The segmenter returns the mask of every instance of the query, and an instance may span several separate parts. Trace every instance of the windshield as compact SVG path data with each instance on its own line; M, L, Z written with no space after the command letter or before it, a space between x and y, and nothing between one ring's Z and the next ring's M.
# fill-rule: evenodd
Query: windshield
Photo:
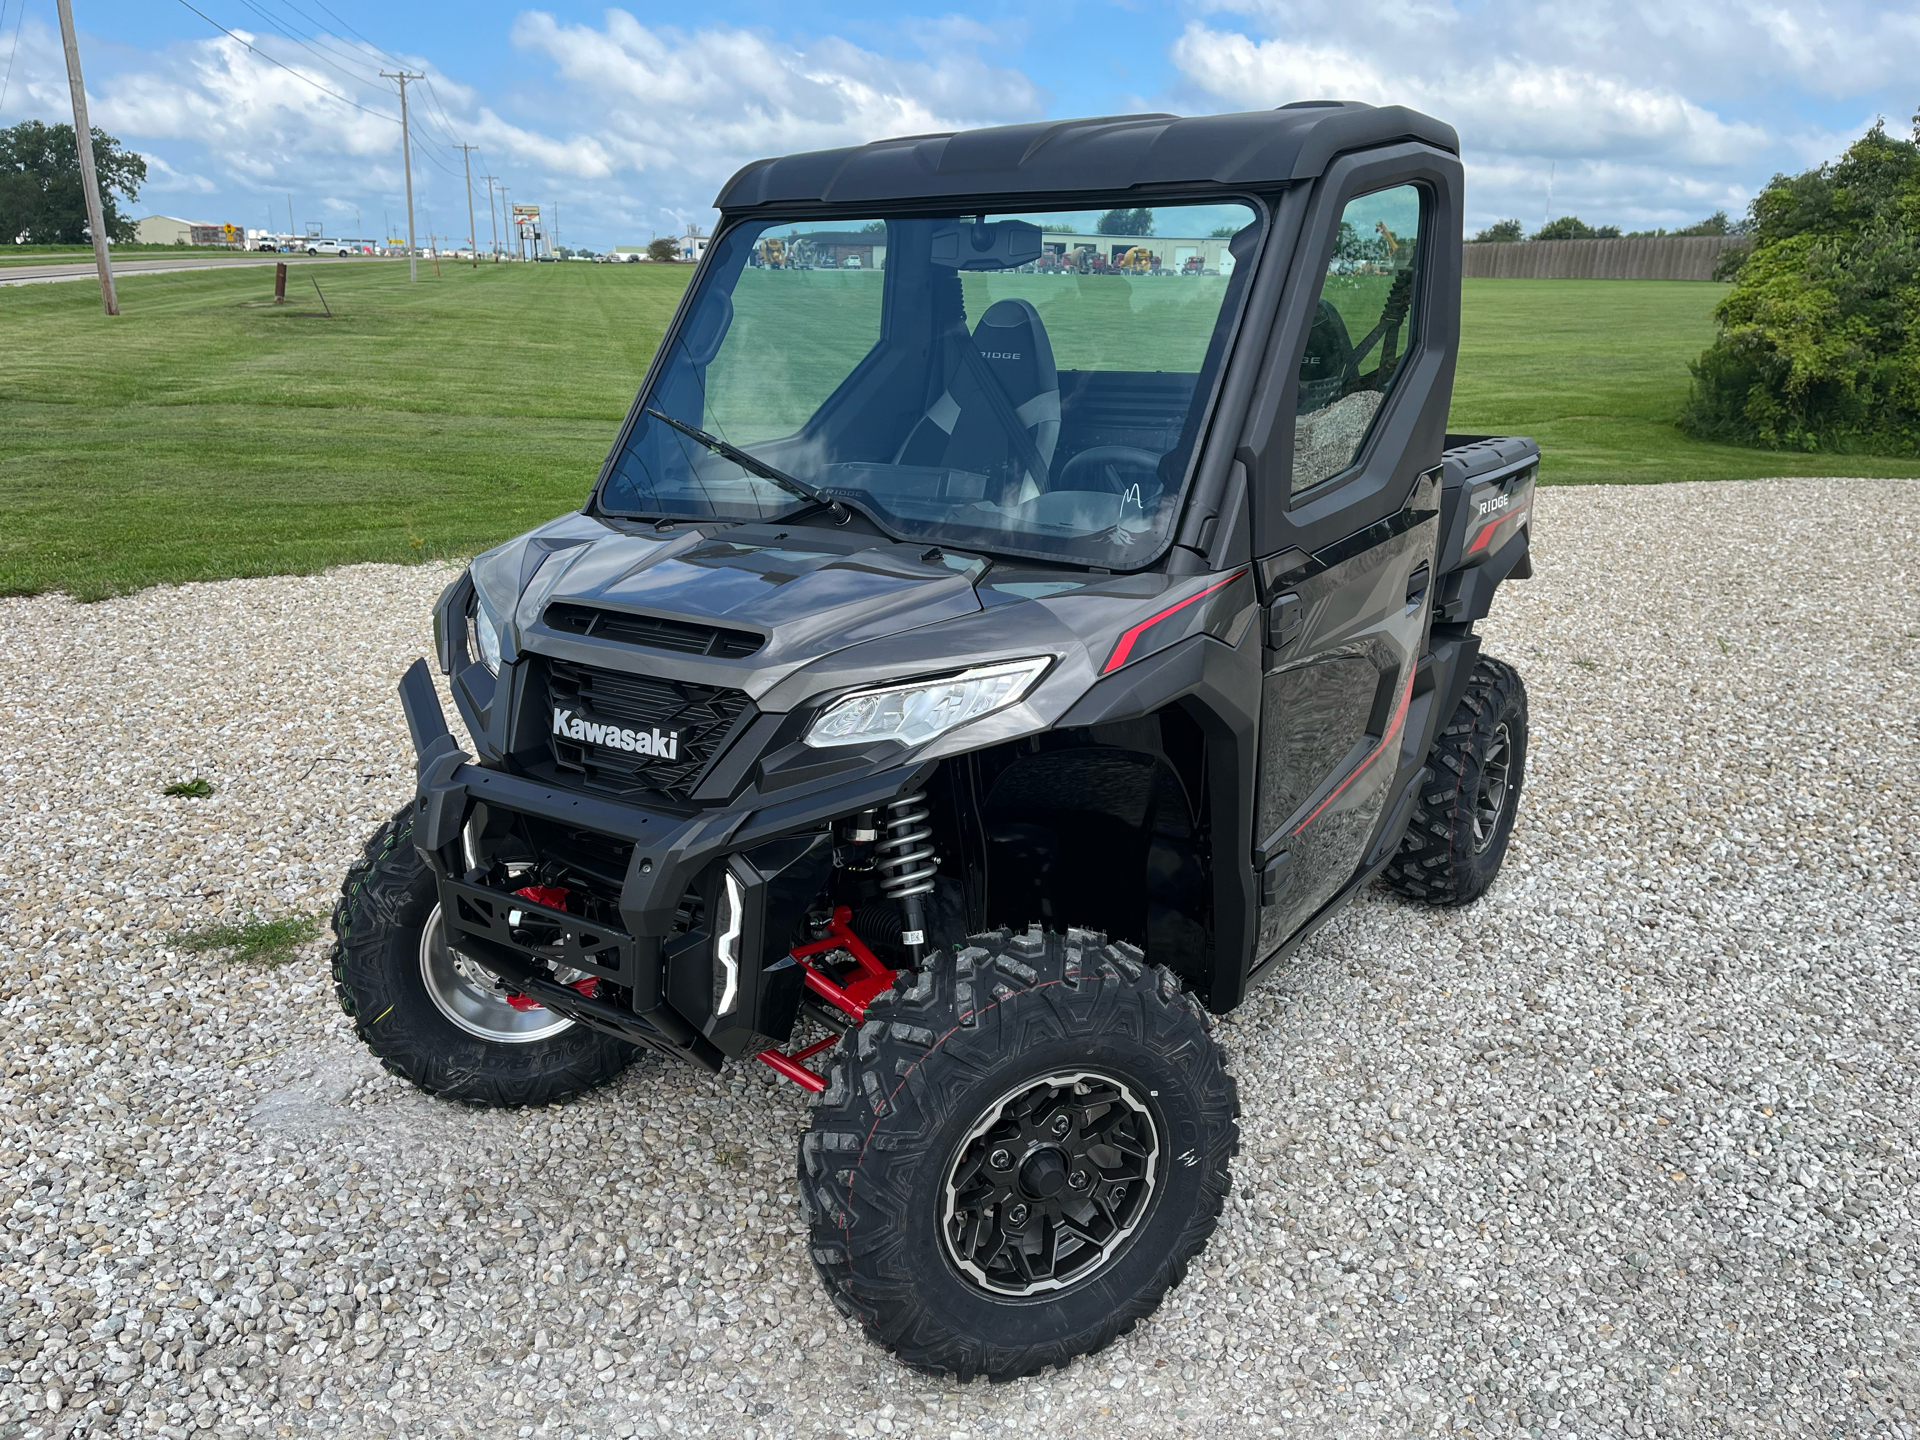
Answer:
M798 487L854 502L899 538L1115 568L1145 565L1163 546L1259 237L1259 217L1249 203L1222 205L741 225L723 234L598 495L604 513L749 520L775 518L812 505Z

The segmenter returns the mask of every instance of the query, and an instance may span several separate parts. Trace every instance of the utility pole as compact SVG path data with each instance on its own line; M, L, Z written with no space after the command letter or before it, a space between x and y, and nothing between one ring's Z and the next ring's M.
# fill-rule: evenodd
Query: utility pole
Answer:
M553 205L554 216L553 220L554 232L554 253L558 254L560 247L560 212L558 202Z
M109 316L118 316L119 310L108 250L103 208L100 196L75 28L69 0L58 0L58 14L61 27L74 114L76 145L90 232L102 289L104 311Z
M473 267L477 269L477 230L475 226L471 187L470 152L477 147L465 144L457 146L463 151L463 163L465 167L466 185L470 227L470 250Z
M498 228L494 212L492 190L496 178L490 175L482 176L488 186L488 197L490 221L490 227L492 234L492 245L491 256L493 263L498 263L499 257Z
M403 147L403 157L408 213L408 245L410 282L417 283L418 273L413 208L413 195L411 181L410 150L406 88L408 80L425 78L424 73L401 72L378 72L382 77L397 79L399 86Z
M287 196L289 219L288 239L291 244L296 228L294 218L294 210L291 201L291 196L289 192Z

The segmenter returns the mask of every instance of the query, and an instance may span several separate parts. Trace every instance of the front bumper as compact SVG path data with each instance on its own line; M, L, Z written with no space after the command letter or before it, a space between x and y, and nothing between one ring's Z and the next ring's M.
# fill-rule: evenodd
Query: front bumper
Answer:
M797 906L804 908L828 876L833 819L899 798L922 783L933 766L923 763L866 774L796 799L764 800L750 788L733 806L678 815L550 785L472 763L450 733L425 661L416 661L401 680L400 693L417 757L414 843L436 875L449 942L520 991L580 1022L714 1070L725 1055L743 1056L786 1034L765 1027L780 1020L780 989L791 979L776 973ZM479 805L632 843L619 897L620 931L480 885L481 874L467 872L461 834ZM702 928L676 934L682 898L724 867L739 913L729 916L728 963L734 981L731 1003L723 1012L714 939ZM631 1009L588 997L546 978L548 961L587 971L630 993ZM563 935L558 946L520 944L505 916L508 907L530 913Z

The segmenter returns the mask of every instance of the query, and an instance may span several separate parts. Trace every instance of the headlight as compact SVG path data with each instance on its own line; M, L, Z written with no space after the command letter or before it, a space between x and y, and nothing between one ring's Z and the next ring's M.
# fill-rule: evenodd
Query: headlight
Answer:
M476 596L468 615L469 639L469 658L477 657L493 675L498 675L501 662L501 642L499 626L486 605Z
M857 691L835 700L812 724L804 738L806 744L819 748L889 739L915 746L956 726L1017 702L1051 663L1049 657L1035 657L970 669L945 679Z

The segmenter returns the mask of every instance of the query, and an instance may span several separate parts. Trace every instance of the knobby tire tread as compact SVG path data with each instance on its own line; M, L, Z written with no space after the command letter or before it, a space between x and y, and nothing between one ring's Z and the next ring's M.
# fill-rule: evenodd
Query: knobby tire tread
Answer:
M550 1040L512 1047L461 1036L455 1043L465 1054L453 1064L434 1033L436 1017L414 1013L430 1003L422 987L417 998L391 993L380 950L398 941L417 954L418 926L408 928L407 915L420 907L422 886L431 880L412 840L415 809L410 802L371 837L347 872L330 921L333 933L330 962L337 999L362 1040L386 1070L433 1096L479 1107L506 1108L561 1103L614 1082L637 1052L624 1043L577 1025Z
M1438 906L1464 906L1485 891L1504 856L1505 838L1501 838L1495 863L1490 868L1478 865L1472 848L1471 827L1463 809L1474 802L1478 777L1478 759L1503 716L1517 725L1523 757L1527 723L1527 698L1524 683L1514 666L1486 655L1477 659L1462 699L1445 727L1436 735L1427 760L1433 776L1422 785L1415 811L1399 849L1380 875L1384 885L1409 898Z
M937 958L923 971L902 973L891 991L874 998L863 1024L840 1041L800 1147L798 1189L812 1232L811 1259L835 1307L908 1365L928 1373L1011 1381L1101 1350L1153 1312L1215 1230L1231 1185L1228 1163L1238 1151L1238 1095L1203 1008L1166 967L1147 965L1140 950L1082 930L1042 937L999 932L975 937L967 950ZM906 1225L904 1194L918 1165L942 1166L947 1157L931 1153L935 1136L984 1073L982 1047L963 1043L995 1029L1082 1038L1126 1033L1152 1037L1183 1057L1199 1079L1208 1127L1199 1201L1128 1300L1075 1329L1032 1344L1003 1344L957 1331L898 1257Z

